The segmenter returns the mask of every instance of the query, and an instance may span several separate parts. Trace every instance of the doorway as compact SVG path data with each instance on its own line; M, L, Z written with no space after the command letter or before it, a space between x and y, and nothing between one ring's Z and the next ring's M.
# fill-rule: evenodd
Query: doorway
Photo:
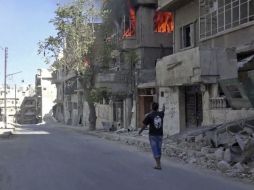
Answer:
M185 105L186 123L186 127L189 128L193 127L197 127L201 126L203 119L203 113L202 98L202 94L200 89L200 85L195 85L191 86L186 86L185 89Z

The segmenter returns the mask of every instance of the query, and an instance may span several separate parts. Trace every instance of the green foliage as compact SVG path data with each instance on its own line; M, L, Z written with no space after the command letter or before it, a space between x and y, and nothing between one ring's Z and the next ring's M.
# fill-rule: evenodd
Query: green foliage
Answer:
M93 89L90 93L89 99L90 97L91 101L101 103L103 99L107 102L109 102L110 93L106 90L108 89L102 88L96 88L98 89Z
M126 61L132 65L134 66L139 62L140 58L135 51L136 50L133 50L126 53L126 58L127 60Z
M70 3L62 6L58 5L58 7L55 12L56 16L50 22L54 25L57 32L57 36L51 36L47 38L43 41L39 43L39 47L38 54L44 54L45 60L47 63L57 61L61 65L65 66L70 70L74 70L81 73L85 73L88 68L89 70L89 52L90 52L95 40L95 22L103 13L96 8L93 0L75 0Z

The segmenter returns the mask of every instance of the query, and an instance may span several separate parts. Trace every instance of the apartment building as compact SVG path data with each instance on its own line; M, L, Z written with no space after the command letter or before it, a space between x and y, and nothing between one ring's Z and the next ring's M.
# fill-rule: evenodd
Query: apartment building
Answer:
M174 16L174 34L173 32L174 45L173 54L164 57L157 62L156 73L156 80L159 87L159 102L166 105L165 126L166 132L170 135L178 133L189 128L217 124L247 117L254 116L253 105L253 87L254 82L253 78L254 38L254 0L158 0L159 10L171 11Z

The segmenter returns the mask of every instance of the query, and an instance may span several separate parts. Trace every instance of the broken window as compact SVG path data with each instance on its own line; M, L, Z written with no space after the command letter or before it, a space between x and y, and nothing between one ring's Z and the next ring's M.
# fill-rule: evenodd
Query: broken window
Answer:
M200 2L200 39L204 39L205 38L210 37L220 32L239 26L239 25L247 23L254 20L254 0L207 0Z
M180 28L180 38L181 36L180 42L181 44L180 45L181 49L190 47L194 46L194 24L190 24L186 25Z

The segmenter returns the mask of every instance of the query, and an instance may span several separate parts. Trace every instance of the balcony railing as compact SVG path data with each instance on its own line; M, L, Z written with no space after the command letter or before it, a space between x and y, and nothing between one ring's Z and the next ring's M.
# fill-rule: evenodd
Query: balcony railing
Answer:
M227 104L226 97L217 97L215 98L210 98L209 102L210 104L210 109L222 109L227 108Z

